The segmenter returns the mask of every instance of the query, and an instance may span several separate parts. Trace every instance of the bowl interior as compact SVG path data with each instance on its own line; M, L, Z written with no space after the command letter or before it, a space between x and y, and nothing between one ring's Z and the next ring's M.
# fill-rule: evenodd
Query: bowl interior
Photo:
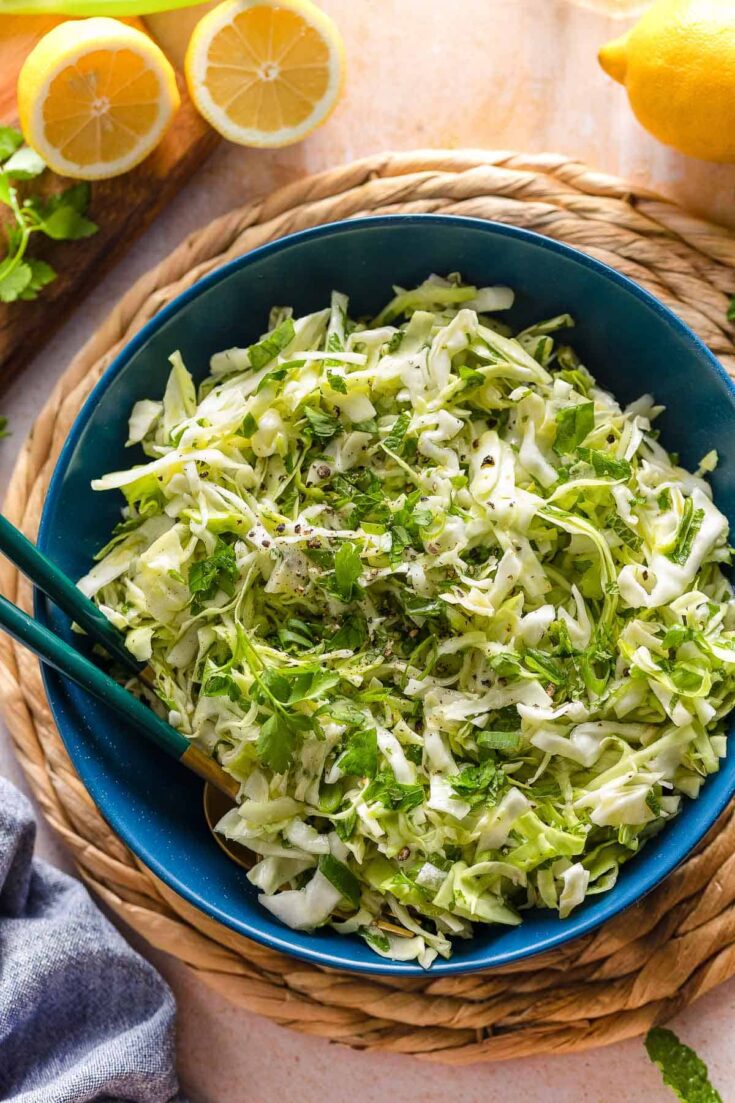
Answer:
M568 311L578 322L569 339L597 379L624 402L649 391L668 408L660 423L665 444L691 466L714 447L721 459L712 481L718 503L732 523L735 517L734 390L720 367L699 340L667 310L629 281L579 253L530 233L475 220L433 216L389 216L336 224L295 235L254 252L211 275L164 310L131 342L104 376L79 415L54 473L43 513L40 545L74 579L88 571L92 554L106 542L124 504L121 494L92 492L90 479L144 459L139 449L125 449L128 415L135 400L162 396L168 374L168 356L178 348L197 380L207 375L209 357L219 349L252 343L267 327L268 311L273 304L290 304L298 314L324 306L333 287L349 294L354 315L375 313L391 295L391 285L413 286L431 273L459 272L475 284L506 283L517 291L510 322L518 326ZM201 808L201 783L130 730L106 708L48 670L46 684L53 713L72 760L104 816L124 840L154 872L190 902L241 933L319 963L362 971L421 974L419 966L380 960L359 939L323 931L307 934L285 928L260 907L244 872L227 859L208 834ZM613 891L591 898L564 922L544 911L530 911L518 928L478 928L474 940L456 943L453 958L433 964L432 973L460 972L506 962L550 948L591 929L637 899L679 863L712 824L735 789L735 755L729 755L696 802L687 802L680 816L624 868ZM39 597L36 614L67 640L73 639L63 615Z

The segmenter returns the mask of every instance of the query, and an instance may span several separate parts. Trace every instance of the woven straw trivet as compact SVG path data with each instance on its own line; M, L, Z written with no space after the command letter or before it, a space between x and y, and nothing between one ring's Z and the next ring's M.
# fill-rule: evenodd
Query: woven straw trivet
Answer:
M0 689L5 715L28 780L47 818L71 850L84 880L116 913L154 945L185 961L201 978L233 1002L297 1030L360 1047L413 1054L439 1062L460 1063L584 1049L640 1034L735 973L735 809L731 806L697 852L655 892L597 932L545 956L480 975L410 980L362 977L319 969L251 943L198 913L153 877L112 833L78 779L51 720L36 661L3 637L0 641ZM435 151L373 157L302 180L229 214L192 236L131 289L59 381L22 452L8 490L4 512L31 537L35 535L47 482L61 446L85 397L122 345L167 302L216 266L276 237L327 221L384 212L439 212L474 216L526 227L574 245L632 277L673 308L735 373L735 333L725 320L728 297L735 287L735 235L691 216L668 201L557 155L526 156L505 152ZM0 567L0 590L29 610L30 588L5 561Z

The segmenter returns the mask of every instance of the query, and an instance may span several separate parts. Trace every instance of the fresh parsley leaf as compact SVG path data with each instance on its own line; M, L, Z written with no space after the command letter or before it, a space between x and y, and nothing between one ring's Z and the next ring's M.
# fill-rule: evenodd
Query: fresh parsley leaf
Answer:
M255 394L259 393L268 386L273 383L282 381L293 370L304 366L304 360L293 360L282 364L266 373L260 381L256 389Z
M486 378L483 373L466 365L461 365L458 370L459 377L469 385L471 386L484 384Z
M206 697L214 697L227 696L232 702L238 702L242 700L242 692L230 673L214 673L207 679L201 690L201 696Z
M650 1059L661 1071L664 1084L670 1087L683 1103L723 1103L719 1093L711 1084L706 1065L693 1049L681 1042L674 1032L665 1028L655 1027L649 1031L644 1042Z
M373 925L368 927L363 927L359 932L364 940L372 949L380 951L387 954L390 952L390 942L386 934L378 928Z
M263 670L259 675L258 686L255 693L256 699L265 702L270 699L282 704L287 704L291 695L291 685L283 670L272 667Z
M252 414L249 411L245 416L241 424L240 429L241 434L245 437L251 437L257 431L258 423Z
M57 278L57 273L50 265L39 259L31 258L26 262L31 270L31 280L25 288L21 295L21 299L30 299L35 298L38 292Z
M4 265L0 265L0 302L9 303L17 301L30 286L33 278L33 273L29 263L19 263L4 275L2 269Z
M362 574L362 563L357 546L349 541L345 541L340 546L334 558L334 578L336 591L341 599L346 602L352 600L355 590L355 586Z
M377 735L375 730L362 728L354 731L348 736L345 749L336 763L344 774L374 778L377 772L378 764L378 752Z
M0 162L4 162L9 158L23 145L24 139L22 133L15 128L8 126L0 126Z
M687 642L693 638L693 631L690 627L682 625L675 625L668 628L661 642L663 647L667 650L674 650L679 648L683 643Z
M320 855L318 866L319 870L355 909L360 908L361 889L359 880L349 868L330 854Z
M312 435L321 439L331 439L341 428L341 424L339 418L315 407L305 406L304 413L311 431Z
M277 630L278 639L285 651L307 650L315 646L315 641L312 627L297 618L290 618L285 625Z
M33 151L18 144L17 133L10 128L0 128L0 159L5 159L0 176L0 202L9 207L15 220L6 227L7 256L0 262L0 301L11 302L35 299L42 289L56 278L56 273L52 267L41 260L29 258L27 254L28 244L33 233L40 232L56 240L82 238L97 232L97 226L84 216L89 199L89 185L85 183L76 185L59 194L47 198L31 195L21 202L11 180L26 180L39 175L46 167Z
M557 430L553 448L558 455L565 455L575 452L594 427L594 404L591 400L560 409L556 414Z
M386 348L387 354L394 354L400 347L404 337L404 332L398 329L392 336L388 342Z
M577 453L584 461L590 464L598 477L609 477L615 479L623 479L628 480L632 474L631 466L628 461L615 459L601 450L579 447Z
M348 393L347 384L344 377L333 372L328 372L327 375L328 382L331 389L339 393L346 394Z
M350 617L329 640L329 650L337 650L348 649L354 652L358 651L368 639L367 623L363 617Z
M391 429L383 441L384 446L391 451L399 453L402 447L404 439L410 424L411 415L408 411L404 411L398 416Z
M310 670L302 669L295 674L290 671L284 671L289 688L289 692L285 702L289 706L308 700L315 700L322 697L339 684L341 678L338 672L316 667Z
M212 555L194 563L189 570L188 588L198 605L213 598L220 589L230 596L234 593L234 584L238 576L238 570L233 546L219 540Z
M45 235L54 240L79 240L94 235L98 229L97 225L85 217L85 212L89 203L90 195L90 186L84 182L72 186L64 191L43 200L34 197L29 203L38 220L38 227Z
M637 552L642 546L642 540L617 513L611 513L608 518L607 523L610 529L618 535L625 545Z
M391 770L379 772L364 791L363 796L365 802L378 801L391 810L408 812L423 802L425 793L421 784L402 784L397 781Z
M664 488L659 494L657 498L657 504L661 510L667 510L671 508L672 500L670 490L669 488Z
M471 803L478 803L485 800L495 798L507 785L507 776L504 771L498 768L491 758L479 765L464 767L459 774L449 777L448 780L455 792L464 798L469 798Z
M648 807L655 816L659 816L661 811L661 805L659 796L653 788L646 794L645 802Z
M293 320L289 317L282 322L277 327L258 342L248 347L249 362L253 370L259 371L279 355L294 339L295 331Z
M400 599L404 609L412 618L421 618L429 620L440 618L446 614L446 604L442 601L424 597L412 591L406 591L400 595Z
M704 509L694 509L693 501L690 497L685 500L683 512L672 550L667 553L667 558L679 566L685 564L691 553L694 541L704 520Z
M347 841L354 833L357 821L357 812L353 810L343 819L334 821L334 829L339 838L343 841Z
M286 772L290 766L300 738L300 732L287 718L277 712L269 717L261 727L257 742L257 754L261 763L275 772L281 774Z

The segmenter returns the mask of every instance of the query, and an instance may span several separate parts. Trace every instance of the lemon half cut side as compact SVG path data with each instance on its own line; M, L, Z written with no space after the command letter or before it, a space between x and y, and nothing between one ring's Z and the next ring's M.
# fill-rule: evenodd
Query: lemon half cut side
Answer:
M180 103L174 70L159 47L143 32L112 18L101 17L59 24L41 39L25 61L18 80L18 105L21 128L28 144L59 174L92 180L116 176L136 166L155 148L169 125Z
M333 21L310 0L226 0L202 18L192 34L186 58L185 69L189 92L199 111L225 138L244 145L274 147L298 142L327 119L339 99L344 77L344 50L341 37Z

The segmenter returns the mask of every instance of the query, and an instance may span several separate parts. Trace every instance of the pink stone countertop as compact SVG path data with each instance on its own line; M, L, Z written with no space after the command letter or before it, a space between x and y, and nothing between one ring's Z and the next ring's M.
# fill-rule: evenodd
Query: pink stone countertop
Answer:
M57 377L135 278L159 261L190 232L221 212L299 176L381 150L464 146L568 153L601 170L615 172L660 189L701 214L735 226L735 167L704 165L666 150L642 131L628 110L623 91L600 72L594 59L598 45L627 25L563 0L326 0L322 6L337 18L346 40L349 70L346 95L328 125L300 146L270 153L222 146L164 215L78 309L54 342L0 400L14 435L0 444L0 488L6 484L19 446ZM158 965L172 984L179 1001L180 1075L193 1103L280 1103L284 1098L306 1103L441 1103L658 1103L673 1103L637 1040L584 1054L449 1069L399 1056L353 1052L285 1029L232 1007L175 960L135 942ZM674 1027L706 1060L726 1103L735 1100L735 984L732 980L678 1017ZM175 49L180 48L186 16L160 17L155 30ZM42 822L39 829L39 853L69 870L68 857ZM0 729L0 771L25 788L5 731Z

